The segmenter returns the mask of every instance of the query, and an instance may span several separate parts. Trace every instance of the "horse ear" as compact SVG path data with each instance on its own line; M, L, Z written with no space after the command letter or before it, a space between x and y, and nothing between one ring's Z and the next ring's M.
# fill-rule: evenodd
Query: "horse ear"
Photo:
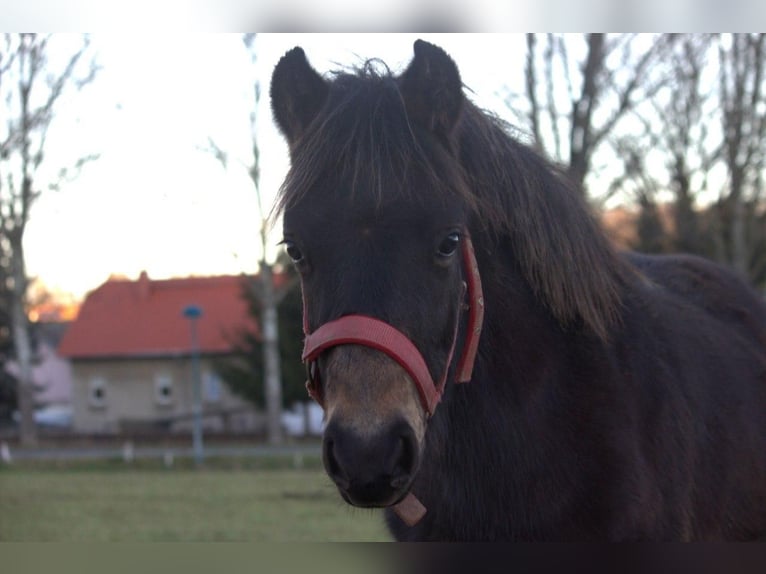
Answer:
M280 130L292 148L318 113L327 98L328 84L309 64L302 48L295 47L284 55L277 64L272 75L270 94L273 116Z
M457 66L444 50L422 40L417 40L414 44L414 58L400 78L400 88L410 120L440 136L449 137L459 118L463 103L462 84Z

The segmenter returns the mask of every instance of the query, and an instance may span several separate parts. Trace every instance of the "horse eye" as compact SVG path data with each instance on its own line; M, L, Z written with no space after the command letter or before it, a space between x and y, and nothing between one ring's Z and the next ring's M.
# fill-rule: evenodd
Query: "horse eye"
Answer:
M446 236L438 246L438 255L444 257L448 257L453 255L456 251L460 241L460 234L457 232L452 232Z
M285 241L284 243L286 252L293 262L297 263L303 260L303 255L299 248L291 241Z

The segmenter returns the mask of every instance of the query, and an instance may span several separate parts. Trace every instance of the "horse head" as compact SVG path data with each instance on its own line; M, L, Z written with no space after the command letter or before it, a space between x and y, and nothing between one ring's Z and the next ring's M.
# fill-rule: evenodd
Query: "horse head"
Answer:
M450 380L469 378L480 330L480 286L468 230L470 213L463 175L456 159L455 127L460 120L464 99L458 68L442 49L418 40L413 61L400 76L379 72L370 61L359 72L325 79L312 69L300 47L287 53L274 70L271 93L274 117L290 147L291 168L282 190L285 247L301 275L304 303L305 358L310 366L310 392L324 405L326 420L323 447L324 466L345 500L357 506L390 506L402 500L410 490L424 452L428 424Z

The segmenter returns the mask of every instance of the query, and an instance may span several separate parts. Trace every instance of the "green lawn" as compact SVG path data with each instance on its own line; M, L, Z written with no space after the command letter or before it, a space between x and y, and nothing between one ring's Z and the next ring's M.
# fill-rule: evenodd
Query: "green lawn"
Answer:
M159 469L139 469L116 470L105 468L66 469L9 468L0 469L0 541L109 541L132 542L170 541L389 541L381 511L354 509L343 502L324 473L318 469L235 469L231 470Z

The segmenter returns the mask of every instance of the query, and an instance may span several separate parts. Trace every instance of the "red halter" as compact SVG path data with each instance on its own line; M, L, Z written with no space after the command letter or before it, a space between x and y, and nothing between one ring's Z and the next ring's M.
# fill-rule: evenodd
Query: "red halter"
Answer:
M303 327L305 338L302 359L306 364L309 376L306 385L309 395L323 407L323 400L316 360L324 350L338 345L357 344L373 348L385 353L403 367L416 386L424 409L428 415L432 415L443 394L449 368L453 357L460 321L457 316L453 340L443 373L438 383L433 380L423 357L414 344L403 333L384 321L363 315L348 315L323 324L314 333L309 333L307 306L304 294ZM484 303L479 272L470 236L464 232L462 240L462 253L465 282L460 298L461 308L467 290L469 315L466 329L466 338L456 374L456 382L470 382L483 322Z

